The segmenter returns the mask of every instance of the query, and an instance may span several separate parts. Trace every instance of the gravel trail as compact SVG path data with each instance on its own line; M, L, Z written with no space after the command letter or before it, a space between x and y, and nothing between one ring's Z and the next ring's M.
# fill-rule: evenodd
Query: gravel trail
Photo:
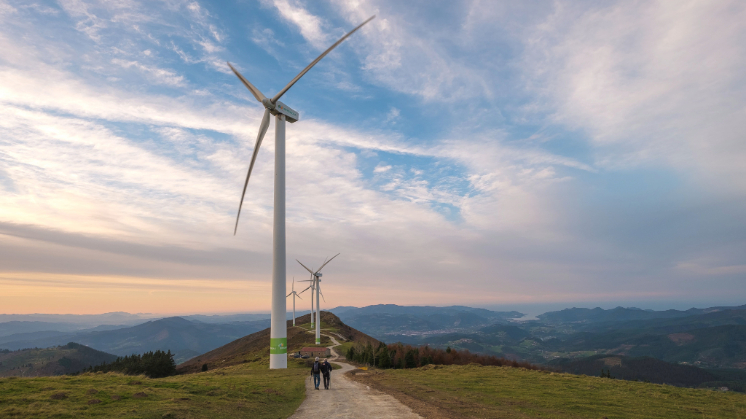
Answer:
M309 369L309 376L306 381L306 399L289 419L323 419L362 418L366 419L389 418L404 418L409 419L422 418L393 397L375 390L371 389L364 385L347 379L344 374L356 368L351 365L343 362L333 361L343 367L331 373L331 385L329 390L323 389L323 378L319 390L315 390ZM334 347L340 345L333 336L325 335L331 339L334 345L330 346L332 356L328 359L332 361L339 357Z

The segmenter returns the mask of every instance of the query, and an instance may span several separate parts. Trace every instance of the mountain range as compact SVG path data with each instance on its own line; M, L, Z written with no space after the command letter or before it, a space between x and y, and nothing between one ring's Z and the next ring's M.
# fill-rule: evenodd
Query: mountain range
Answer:
M135 326L101 331L83 331L70 333L52 332L38 332L5 336L0 342L0 347L12 350L26 348L43 348L60 345L69 342L76 342L102 351L121 356L158 350L171 350L175 355L176 362L182 362L196 355L206 352L236 339L266 328L269 324L269 320L263 320L222 324L212 324L190 321L180 317L173 317L146 322Z
M329 310L350 326L386 343L399 342L433 347L462 349L536 363L548 363L558 359L578 360L594 355L611 355L635 358L648 357L677 364L722 369L746 369L746 306L657 311L618 307L610 310L575 308L541 314L536 320L520 321L522 314L515 311L497 311L461 306L439 307L415 307L386 304L363 307L339 307ZM151 320L125 313L110 313L102 317L109 323L97 325L87 323L92 317L86 317L84 323L69 323L70 316L35 315L39 318L21 318L5 315L12 320L0 324L0 348L12 349L52 347L77 342L114 355L125 355L157 350L172 350L178 363L268 327L269 321L266 314L198 315ZM140 319L137 325L111 324L117 320L134 321ZM86 323L89 329L73 329Z

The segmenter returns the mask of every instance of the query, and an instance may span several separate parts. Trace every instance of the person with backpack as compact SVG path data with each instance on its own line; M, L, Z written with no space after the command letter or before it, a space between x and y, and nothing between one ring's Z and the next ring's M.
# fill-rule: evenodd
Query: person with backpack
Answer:
M313 377L315 388L317 390L319 390L320 381L321 365L317 356L311 368L311 374Z
M323 362L321 365L321 371L323 378L324 385L326 390L328 390L330 386L330 372L332 371L332 367L326 358Z

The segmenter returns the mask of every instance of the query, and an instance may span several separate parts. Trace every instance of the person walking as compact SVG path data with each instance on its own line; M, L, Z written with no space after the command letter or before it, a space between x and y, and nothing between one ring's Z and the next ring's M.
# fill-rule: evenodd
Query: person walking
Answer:
M330 374L332 370L332 367L326 358L323 362L321 365L321 372L323 376L323 380L325 389L328 390L330 386Z
M311 368L311 374L313 377L315 388L317 390L319 390L320 380L321 367L321 363L319 361L319 357L316 357L314 363Z

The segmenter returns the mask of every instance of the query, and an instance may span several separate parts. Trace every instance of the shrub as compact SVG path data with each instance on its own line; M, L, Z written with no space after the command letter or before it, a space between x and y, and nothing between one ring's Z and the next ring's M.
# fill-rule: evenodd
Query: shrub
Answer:
M176 374L176 365L173 359L173 355L170 351L166 352L158 350L154 352L148 352L141 355L134 354L130 356L119 357L111 363L106 363L93 367L89 367L88 372L119 372L130 375L138 375L143 374L153 378L159 378Z

